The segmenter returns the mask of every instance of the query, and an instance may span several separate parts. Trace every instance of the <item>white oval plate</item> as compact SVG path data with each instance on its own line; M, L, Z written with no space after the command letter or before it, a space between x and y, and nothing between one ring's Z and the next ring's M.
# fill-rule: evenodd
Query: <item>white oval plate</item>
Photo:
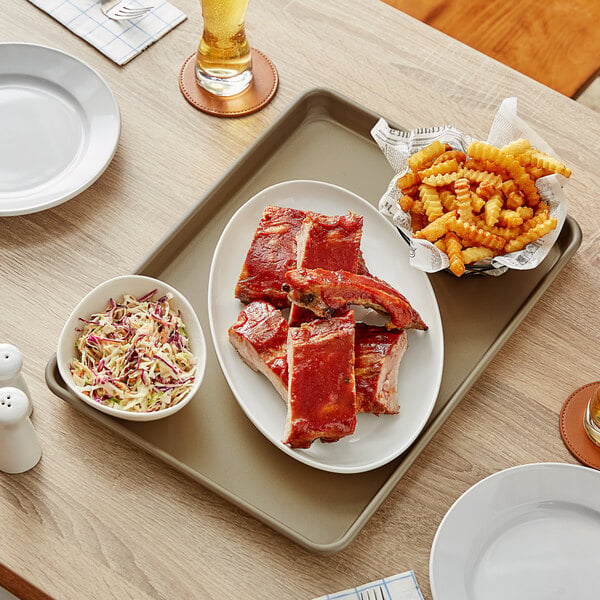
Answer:
M0 216L22 215L39 211L55 206L81 193L101 175L114 156L120 133L120 115L117 103L110 89L98 73L76 58L55 49L32 44L2 43L0 47L0 170Z
M524 600L559 599L595 600L599 594L594 575L600 571L600 554L597 549L600 538L600 473L584 466L554 463L540 463L520 466L501 471L484 479L465 492L453 505L443 519L434 538L430 559L430 582L434 600Z
M343 473L359 473L384 465L407 449L425 425L437 398L443 368L443 332L437 303L427 276L408 265L408 248L391 223L370 204L358 196L338 186L316 181L291 181L272 186L259 193L240 208L223 231L212 260L208 296L210 327L220 365L239 404L254 425L277 447L297 460L322 470ZM400 365L399 382L400 415L377 416L369 414L359 414L355 433L335 443L316 442L308 449L293 450L282 443L287 406L265 377L251 370L242 360L228 341L228 329L236 320L243 305L234 296L234 289L264 207L271 204L335 215L354 211L364 217L361 249L370 272L387 281L407 297L429 327L428 332L408 331L409 345Z

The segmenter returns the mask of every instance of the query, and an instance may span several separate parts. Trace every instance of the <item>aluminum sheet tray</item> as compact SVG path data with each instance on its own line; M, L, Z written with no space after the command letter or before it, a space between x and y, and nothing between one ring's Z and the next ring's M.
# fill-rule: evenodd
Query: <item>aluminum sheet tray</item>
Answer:
M403 455L374 471L349 475L320 471L299 462L277 449L251 424L233 396L220 369L211 338L207 336L207 374L198 396L183 410L164 421L137 423L115 419L92 409L69 393L57 370L55 357L48 362L45 378L50 389L69 404L187 475L304 547L317 552L339 552L351 542L426 446L492 359L574 253L581 242L581 230L570 216L551 252L537 270L512 271L500 277L471 276L458 279L444 271L430 276L441 312L445 341L445 362L439 397L426 427ZM208 278L212 255L223 228L238 208L260 190L278 182L297 179L315 179L343 186L376 205L394 173L369 133L379 116L331 91L319 88L305 92L262 134L140 265L135 272L159 278L181 290L193 304L207 334L210 330L206 307Z

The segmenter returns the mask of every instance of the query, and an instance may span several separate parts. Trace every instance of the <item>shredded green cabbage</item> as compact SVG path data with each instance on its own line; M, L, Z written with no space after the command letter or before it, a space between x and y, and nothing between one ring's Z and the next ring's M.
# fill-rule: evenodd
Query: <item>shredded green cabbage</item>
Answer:
M137 299L130 295L125 295L118 302L111 298L104 312L92 315L90 319L80 319L84 324L76 343L79 357L71 362L70 369L74 382L84 394L100 404L125 411L138 412L154 412L177 404L187 393L194 383L196 371L196 357L191 353L190 345L180 313L173 310L170 304L173 295L169 293L156 299L157 289Z

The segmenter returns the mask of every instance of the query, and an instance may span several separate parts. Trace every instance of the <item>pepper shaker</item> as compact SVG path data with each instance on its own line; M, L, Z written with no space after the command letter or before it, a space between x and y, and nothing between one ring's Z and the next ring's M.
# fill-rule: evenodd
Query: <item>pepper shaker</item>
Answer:
M14 387L20 389L27 395L29 402L28 416L32 414L33 405L27 385L22 375L21 371L23 364L23 359L22 354L16 346L6 343L0 343L0 387Z
M0 471L13 474L24 472L34 467L41 458L41 446L28 414L29 406L29 399L23 391L15 387L1 387L0 392Z

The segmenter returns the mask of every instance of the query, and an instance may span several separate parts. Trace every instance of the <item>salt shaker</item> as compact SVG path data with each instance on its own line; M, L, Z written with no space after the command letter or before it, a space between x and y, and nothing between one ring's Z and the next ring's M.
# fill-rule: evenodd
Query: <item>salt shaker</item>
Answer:
M41 447L36 433L28 415L29 405L29 399L23 391L15 387L1 387L0 392L0 471L8 473L22 473L34 467L41 458Z
M29 391L21 372L23 364L23 359L22 354L16 346L6 343L0 343L0 387L15 387L21 390L28 396L29 402L28 416L32 414L33 406Z

